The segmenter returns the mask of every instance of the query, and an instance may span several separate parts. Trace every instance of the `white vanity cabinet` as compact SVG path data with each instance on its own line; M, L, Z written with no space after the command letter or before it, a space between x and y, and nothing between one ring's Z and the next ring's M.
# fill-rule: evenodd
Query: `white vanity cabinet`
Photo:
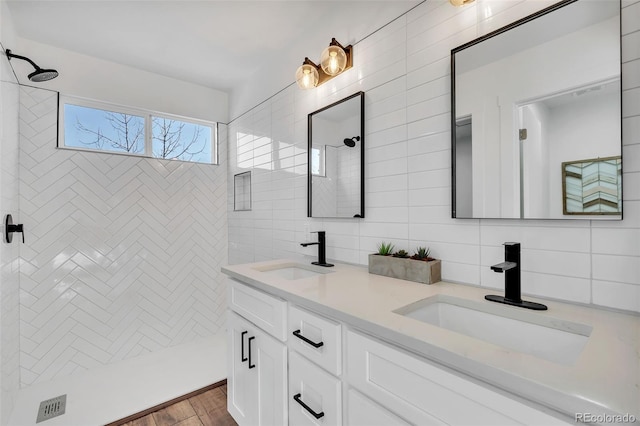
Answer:
M279 337L285 334L286 302L232 280L228 280L229 300L229 307L227 324L228 348L227 409L240 426L268 425L286 425L288 421L287 398L287 352L285 343L258 327L255 323L263 325ZM240 315L238 310L251 317L252 321Z
M564 421L517 397L484 384L378 338L330 315L317 313L305 306L280 298L234 280L229 279L229 310L228 410L240 425L399 425L408 424L431 425L568 425L569 418Z
M394 346L348 329L346 333L346 382L391 411L399 414L412 424L429 425L514 425L518 424L531 425L567 425L568 423L464 378L430 362L425 359L408 353Z

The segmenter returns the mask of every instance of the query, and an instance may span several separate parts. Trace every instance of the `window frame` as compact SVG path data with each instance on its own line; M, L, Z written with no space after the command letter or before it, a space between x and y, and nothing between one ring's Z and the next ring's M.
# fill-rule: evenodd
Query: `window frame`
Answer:
M311 170L311 175L318 177L326 177L326 145L317 145L311 147L312 151L317 149L318 153L318 173L313 173L313 170ZM309 168L313 168L313 164L310 164ZM313 160L313 151L311 157Z
M219 123L215 122L139 108L120 105L108 102L66 95L58 94L58 134L56 147L60 149L120 155L169 161L177 161L195 164L202 164L219 165ZM85 147L69 146L65 145L65 122L64 109L65 105L69 105L137 116L142 117L144 121L144 149L142 153L124 152ZM211 128L211 162L192 161L181 159L169 159L153 156L153 133L152 124L153 118L163 118Z

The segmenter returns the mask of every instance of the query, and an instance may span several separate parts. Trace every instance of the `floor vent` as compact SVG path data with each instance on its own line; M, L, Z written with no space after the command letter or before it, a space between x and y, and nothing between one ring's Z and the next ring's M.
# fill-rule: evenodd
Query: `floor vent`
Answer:
M47 400L41 402L39 408L36 423L37 423L65 414L66 403L66 399L67 395L66 394Z

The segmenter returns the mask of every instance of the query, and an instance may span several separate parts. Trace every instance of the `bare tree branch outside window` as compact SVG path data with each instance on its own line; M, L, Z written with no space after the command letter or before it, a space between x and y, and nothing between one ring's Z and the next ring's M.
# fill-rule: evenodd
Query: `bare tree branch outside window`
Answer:
M159 117L153 117L152 122L153 130L152 134L153 144L153 151L154 157L169 159L192 160L194 156L203 152L206 146L206 140L200 141L202 127L193 125L189 126L190 136L184 127L187 123L180 121Z
M113 149L129 152L144 152L144 126L140 119L140 117L128 114L105 111L105 119L110 125L112 132L107 132L103 130L98 126L96 129L87 127L78 119L76 119L76 128L83 133L88 135L93 139L88 141L80 141L82 144L102 149L107 145ZM108 133L113 136L107 136Z

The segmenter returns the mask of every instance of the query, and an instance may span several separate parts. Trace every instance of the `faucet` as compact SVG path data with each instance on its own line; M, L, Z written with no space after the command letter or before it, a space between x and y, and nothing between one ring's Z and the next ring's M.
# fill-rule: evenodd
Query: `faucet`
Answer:
M491 301L534 310L547 310L547 306L543 304L521 300L521 279L520 256L520 243L512 242L505 242L505 261L501 263L491 266L492 270L499 273L505 273L505 297L496 295L486 295L485 299Z
M318 237L318 241L309 243L301 243L301 246L306 247L312 245L318 245L318 262L311 262L312 264L325 267L333 267L334 265L326 262L326 250L325 231L317 231Z

